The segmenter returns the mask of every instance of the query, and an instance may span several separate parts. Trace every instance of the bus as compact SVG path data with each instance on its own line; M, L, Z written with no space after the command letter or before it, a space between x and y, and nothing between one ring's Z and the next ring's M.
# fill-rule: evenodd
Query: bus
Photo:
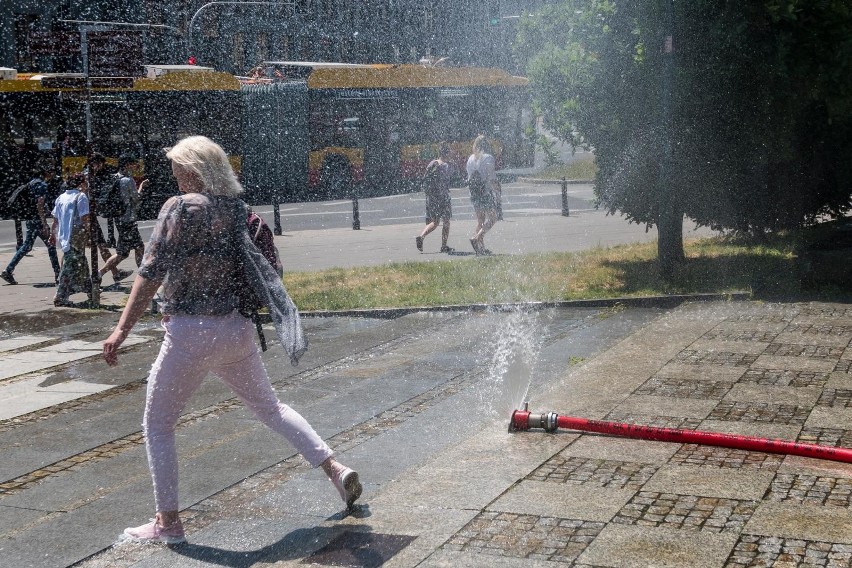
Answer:
M353 64L267 61L254 68L248 77L241 78L244 109L242 179L250 200L261 202L309 200L392 194L415 190L428 162L437 156L438 143L448 142L461 172L476 135L487 135L495 150L498 168L532 166L533 154L532 137L528 136L532 123L527 79L492 68L439 67L412 65Z
M59 175L82 171L91 152L101 152L113 165L121 153L132 153L145 165L134 177L152 180L143 198L139 218L154 218L164 200L178 192L163 150L185 136L202 134L222 145L247 191L244 198L251 204L258 204L393 194L419 189L418 181L440 142L449 142L461 171L476 135L486 134L494 146L499 168L532 165L532 144L525 131L532 124L526 80L496 69L407 65L372 65L273 61L259 65L245 78L194 65L147 65L145 77L85 77L79 74L22 74L0 81L0 189L5 196L31 176L35 163L50 159Z
M129 153L141 159L143 167L134 177L151 179L150 189L143 196L140 212L142 219L155 217L162 203L178 191L162 148L187 135L201 134L211 137L223 146L238 171L242 152L242 132L240 83L235 76L204 67L175 65L147 65L145 77L92 77L87 80L82 74L16 74L0 81L0 187L4 196L15 187L29 179L36 163L50 163L63 176L83 170L91 152L101 152L114 167L120 154ZM53 185L58 193L58 178ZM0 211L5 219L8 212Z

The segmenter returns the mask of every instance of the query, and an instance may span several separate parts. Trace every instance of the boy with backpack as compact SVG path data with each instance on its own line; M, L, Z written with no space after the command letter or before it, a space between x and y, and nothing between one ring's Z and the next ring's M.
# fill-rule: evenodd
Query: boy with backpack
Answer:
M88 190L90 201L94 208L101 201L117 179L115 173L108 169L105 156L98 152L94 152L89 159L85 172L87 179ZM99 223L94 223L95 234L94 235L98 250L102 259L105 263L113 256ZM117 283L133 274L133 270L120 269L114 266L111 271L114 283ZM114 220L98 210L93 209L99 216L105 218L111 234ZM114 239L111 246L115 246Z
M136 184L131 174L139 160L133 156L127 155L121 155L118 161L118 171L112 184L107 186L98 198L97 207L98 213L104 216L115 218L118 235L118 240L115 254L107 260L98 272L100 278L117 267L118 264L129 256L131 250L134 251L137 267L141 265L144 252L144 243L139 232L137 222L137 212L141 199L141 194L148 185L149 180L143 180L137 188Z
M36 176L31 181L17 189L10 200L9 205L18 211L19 218L26 221L26 235L22 244L0 276L6 282L11 285L17 284L13 274L17 265L32 249L37 237L42 239L47 248L55 276L55 281L59 279L60 267L56 247L49 243L50 230L46 218L48 210L45 203L49 194L48 182L53 176L52 168L46 163L40 165Z

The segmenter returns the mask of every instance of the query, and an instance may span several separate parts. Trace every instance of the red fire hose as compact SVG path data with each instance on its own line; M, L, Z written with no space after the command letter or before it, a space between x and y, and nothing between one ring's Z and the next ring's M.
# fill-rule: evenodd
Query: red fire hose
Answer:
M608 434L631 438L708 445L754 451L784 454L852 463L852 449L841 448L740 435L701 431L645 426L564 416L560 416L555 413L531 413L525 410L514 410L508 431L524 431L534 428L541 428L548 432L554 432L560 427L567 429Z

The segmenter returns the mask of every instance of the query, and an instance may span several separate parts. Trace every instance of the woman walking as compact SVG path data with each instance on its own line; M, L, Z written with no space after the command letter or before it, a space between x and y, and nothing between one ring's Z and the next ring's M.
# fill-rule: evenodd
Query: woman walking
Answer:
M428 164L424 176L424 191L426 203L426 224L421 233L416 239L416 246L419 251L423 252L423 243L426 236L437 228L443 220L442 237L441 253L449 253L453 251L448 245L448 241L452 211L450 191L450 183L457 169L450 161L450 148L448 144L442 142L439 147L439 157Z
M124 530L126 537L134 540L176 543L186 540L178 512L178 474L175 427L185 405L209 371L219 376L263 423L286 438L313 467L322 467L349 508L360 495L361 487L357 473L335 461L332 451L301 415L277 399L254 340L252 322L237 311L241 287L249 286L254 294L266 301L282 344L295 365L307 347L297 312L275 270L251 242L247 231L245 205L237 196L243 191L222 148L206 137L196 136L183 139L167 152L181 194L164 202L120 321L102 347L107 364L116 365L118 350L162 283L165 338L149 374L143 428L156 505L156 517L149 523Z
M477 255L492 254L484 245L484 236L496 222L498 209L497 204L500 197L501 189L499 181L496 175L496 162L489 144L485 136L481 135L474 140L471 156L467 160L466 168L471 200L477 219L477 224L474 235L470 240L472 246Z

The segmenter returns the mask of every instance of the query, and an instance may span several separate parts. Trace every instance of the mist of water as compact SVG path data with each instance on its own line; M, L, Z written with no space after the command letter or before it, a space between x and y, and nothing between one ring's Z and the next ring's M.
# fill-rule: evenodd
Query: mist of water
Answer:
M483 405L497 418L508 418L514 410L520 408L529 390L540 347L537 312L515 310L504 319L502 327L495 332L493 353L482 398Z

